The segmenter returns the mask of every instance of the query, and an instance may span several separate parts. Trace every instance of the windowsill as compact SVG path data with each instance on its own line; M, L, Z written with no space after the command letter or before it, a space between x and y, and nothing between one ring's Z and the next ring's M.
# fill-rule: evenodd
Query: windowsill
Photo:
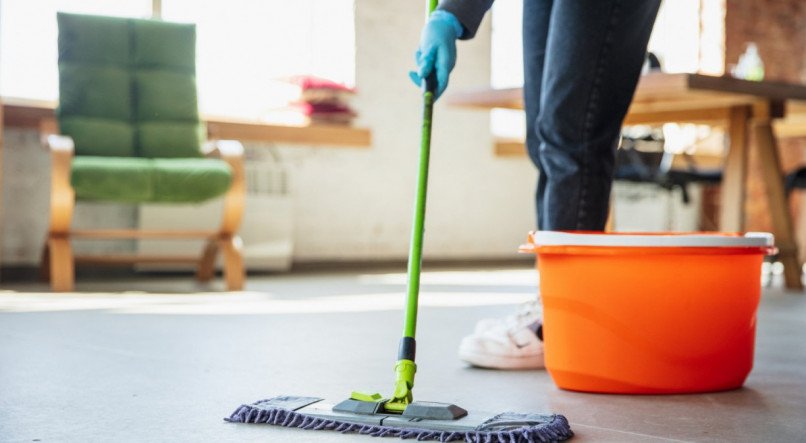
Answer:
M208 131L208 137L212 139L233 139L243 141L297 144L323 146L333 146L365 148L371 146L371 131L366 128L358 128L349 126L316 124L300 126L270 124L254 121L229 119L218 117L202 116ZM3 125L7 127L39 128L43 120L55 118L56 102L5 97L1 98L3 109Z

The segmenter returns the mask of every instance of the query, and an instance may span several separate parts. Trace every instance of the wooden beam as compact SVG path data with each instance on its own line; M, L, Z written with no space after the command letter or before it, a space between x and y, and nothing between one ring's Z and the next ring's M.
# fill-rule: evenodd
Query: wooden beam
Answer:
M650 109L652 107L637 105L633 105L627 115L624 122L625 125L660 125L666 123L687 123L700 124L712 126L723 126L730 116L730 109L725 107L673 110Z
M780 139L799 138L806 137L806 115L798 115L794 116L789 116L783 119L774 121L773 123L775 135Z
M527 156L525 144L523 141L508 139L503 139L494 141L494 148L495 156L500 157L523 157Z
M9 127L34 128L39 128L42 120L55 118L55 113L56 103L48 101L27 100L14 98L8 98L4 97L2 100L4 110L3 117L3 125Z
M207 126L210 139L232 139L242 141L265 141L279 143L363 147L369 147L371 143L371 132L367 129L336 125L289 126L242 122L226 121L217 121L207 120Z
M742 94L757 97L762 97L769 100L806 100L806 88L803 84L780 82L767 80L761 81L752 81L735 78L728 76L714 76L698 74L684 74L687 80L689 89L706 89L712 91L717 91L734 94Z
M685 73L674 74L662 73L649 73L640 77L635 96L634 101L639 102L648 98L653 99L666 96L673 97L689 96L700 94L718 94L723 97L743 98L753 100L760 98L776 100L806 100L806 87L800 84L779 82L766 80L762 82L744 80L727 76L719 76Z
M494 149L496 157L519 157L523 158L527 156L526 150L524 142L514 139L501 139L494 142ZM695 154L687 156L697 168L709 170L712 169L720 169L723 167L724 159L722 155L702 154ZM685 169L691 165L684 155L676 155L673 157L672 168L677 169Z
M725 164L721 192L720 230L724 232L742 232L744 228L744 209L749 148L748 137L748 124L750 113L750 108L746 106L740 106L732 109L728 127L728 152Z
M735 106L750 105L758 101L757 99L748 98L739 96L725 96L714 93L691 93L680 97L669 97L659 96L642 100L634 100L631 105L628 111L628 117L639 118L641 114L652 114L669 112L675 120L690 121L690 117L683 115L688 112L693 114L704 111L714 110L718 108L728 109Z
M682 122L713 125L728 119L729 108L743 105L768 106L771 100L786 101L786 113L781 109L774 109L773 118L787 117L775 121L774 125L777 136L781 138L806 137L806 86L769 81L755 82L731 78L694 74L678 74L650 73L640 78L625 124L660 124L670 122ZM501 108L523 110L522 88L495 89L485 88L448 94L445 99L449 105L478 109Z
M114 266L126 264L142 263L151 264L196 263L200 260L198 256L175 255L152 255L123 254L119 255L75 255L75 262L78 264L109 265Z
M458 93L450 94L445 97L446 102L452 106L485 109L500 108L522 110L524 109L522 88L515 88L493 89L485 88Z
M790 289L803 289L802 277L802 268L798 256L797 242L795 238L793 224L790 216L787 197L784 188L784 180L778 148L770 121L755 121L754 132L767 194L767 198L774 231L776 245L779 249L779 258L784 265L784 276L786 287Z
M75 262L71 244L69 238L62 236L50 236L46 241L46 253L50 283L52 290L56 292L69 292L73 290L74 286L74 270Z
M138 239L159 238L179 239L210 238L217 235L219 231L209 230L146 230L124 229L107 229L105 230L74 230L70 231L70 236L77 238L94 239L119 239L134 238Z

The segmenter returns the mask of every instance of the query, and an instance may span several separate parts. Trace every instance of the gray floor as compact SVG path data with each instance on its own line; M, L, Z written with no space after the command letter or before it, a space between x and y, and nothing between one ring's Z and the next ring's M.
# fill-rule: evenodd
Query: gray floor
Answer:
M317 442L373 441L370 437L249 425L226 424L221 420L240 404L282 393L319 396L338 401L355 389L389 392L402 312L403 274L374 272L308 273L252 278L245 294L190 293L218 288L198 288L186 279L145 278L128 281L80 281L78 289L87 293L68 297L36 292L45 288L32 285L3 285L0 294L0 441L262 441ZM726 393L678 396L616 396L583 394L558 390L545 371L498 372L467 368L454 356L457 343L479 318L508 314L516 303L530 299L535 291L534 273L528 269L430 271L425 276L420 322L416 398L453 402L473 410L555 411L567 415L579 441L806 441L806 297L766 289L759 315L756 365L744 389Z

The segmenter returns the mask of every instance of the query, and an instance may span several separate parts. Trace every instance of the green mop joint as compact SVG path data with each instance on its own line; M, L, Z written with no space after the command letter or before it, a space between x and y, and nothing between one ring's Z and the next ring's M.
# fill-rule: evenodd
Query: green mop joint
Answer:
M388 411L403 413L408 405L413 402L413 395L412 390L414 382L414 377L416 370L416 365L413 361L403 359L398 361L395 368L396 376L396 380L394 392L392 398L383 407Z

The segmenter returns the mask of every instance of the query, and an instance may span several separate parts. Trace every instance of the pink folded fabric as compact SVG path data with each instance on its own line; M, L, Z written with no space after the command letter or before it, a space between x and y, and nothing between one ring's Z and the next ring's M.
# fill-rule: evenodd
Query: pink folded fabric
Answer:
M317 114L344 114L353 116L357 115L348 105L341 103L328 102L324 103L318 103L298 102L290 104L291 108L295 109L307 116L311 116Z
M339 91L341 92L354 93L356 88L351 88L339 83L326 79L309 75L302 75L300 76L294 76L288 79L290 82L299 86L303 92L313 89L321 89Z

